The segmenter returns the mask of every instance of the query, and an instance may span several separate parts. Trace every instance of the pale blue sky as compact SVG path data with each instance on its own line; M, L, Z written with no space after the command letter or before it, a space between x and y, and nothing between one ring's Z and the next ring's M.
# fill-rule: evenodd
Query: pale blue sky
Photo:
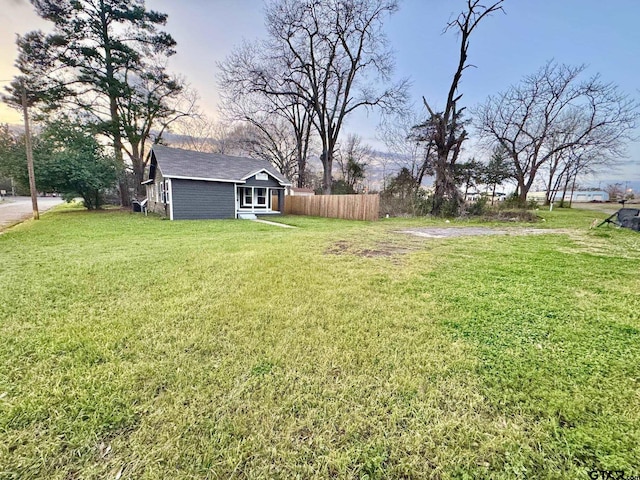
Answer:
M472 38L469 59L477 68L465 70L461 87L464 105L471 106L519 81L524 75L534 72L550 59L575 65L586 63L590 74L601 73L604 80L616 83L629 94L640 98L640 31L637 27L640 11L640 0L505 0L505 14L497 14L483 22ZM202 109L215 116L217 97L215 78L215 62L223 59L243 38L254 39L263 35L262 0L147 0L148 7L170 14L167 29L178 41L178 53L171 61L171 70L184 76L200 92ZM453 33L442 34L443 28L452 13L458 11L465 2L461 0L404 0L398 13L387 21L386 30L396 57L396 77L411 77L413 83L411 93L417 103L423 95L437 106L442 106L456 60L457 39ZM27 0L0 0L4 7L0 11L0 80L10 78L15 73L11 66L15 53L14 43L15 33L22 33L43 25L33 14ZM346 127L373 143L379 116L363 113L351 119ZM636 142L629 148L630 158L636 164L625 167L615 178L640 181L640 143Z

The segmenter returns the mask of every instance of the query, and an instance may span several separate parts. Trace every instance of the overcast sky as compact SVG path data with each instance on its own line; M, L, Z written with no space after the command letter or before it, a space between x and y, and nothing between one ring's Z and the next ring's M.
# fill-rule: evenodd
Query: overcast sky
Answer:
M589 74L602 73L603 80L618 84L622 90L636 97L640 97L640 30L636 27L640 12L640 0L505 0L505 14L497 14L482 23L472 37L468 61L477 67L465 71L462 82L463 104L470 107L517 82L525 75L534 72L550 59L574 65L587 64ZM185 77L200 94L202 110L216 116L217 97L215 77L217 61L223 60L233 47L246 39L256 39L264 34L262 0L147 0L147 7L169 14L166 30L173 35L178 44L178 53L170 62L170 70ZM410 77L412 84L411 93L417 104L423 95L438 108L442 106L456 61L457 39L453 33L441 33L445 24L466 2L462 0L404 0L398 13L388 20L385 27L396 57L396 78ZM33 14L31 4L25 0L0 0L0 80L8 80L16 73L12 65L15 57L15 34L47 26ZM348 131L359 133L369 142L375 144L375 128L379 121L378 114L361 112L347 123ZM629 147L630 164L615 175L616 179L640 181L640 143L636 142ZM19 122L19 117L2 106L0 110L0 121Z

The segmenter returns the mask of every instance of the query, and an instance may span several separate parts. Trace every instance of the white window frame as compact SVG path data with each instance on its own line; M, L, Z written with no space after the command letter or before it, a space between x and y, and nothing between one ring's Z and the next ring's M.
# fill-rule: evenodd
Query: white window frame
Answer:
M269 198L270 198L272 188L266 187L250 187L242 186L240 194L240 210L245 209L265 211L270 211L271 209ZM259 196L264 198L264 203L258 203L258 189L264 190L264 196ZM250 192L250 202L246 202L248 197L246 192Z
M269 189L266 187L252 187L254 190L254 206L256 207L263 208L267 209L269 205L268 199ZM260 190L264 190L264 195L260 196L258 192ZM264 203L260 203L259 200L260 197L264 198Z
M253 188L251 187L242 187L241 190L241 208L252 208L253 206ZM248 203L247 200L246 202L247 198L251 199ZM247 196L247 192L249 192L249 196Z

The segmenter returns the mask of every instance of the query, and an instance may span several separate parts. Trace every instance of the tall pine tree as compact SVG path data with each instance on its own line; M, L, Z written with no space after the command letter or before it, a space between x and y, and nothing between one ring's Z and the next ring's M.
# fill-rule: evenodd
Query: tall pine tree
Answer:
M126 81L135 74L141 77L149 74L149 64L161 57L168 57L174 54L175 40L167 33L158 28L166 24L167 15L147 9L143 0L30 0L39 16L53 23L53 33L32 32L18 39L19 53L33 64L49 65L48 73L66 87L67 91L63 101L57 103L58 108L66 102L80 108L90 120L96 123L100 132L111 138L117 163L121 166L124 174L123 141L124 123L119 106L123 99L132 99L135 90ZM121 200L124 206L130 203L128 188L122 173L120 182ZM145 162L142 158L131 158L137 184L141 179L143 168L135 162ZM181 90L180 85L170 84L177 94ZM159 80L166 78L162 71Z

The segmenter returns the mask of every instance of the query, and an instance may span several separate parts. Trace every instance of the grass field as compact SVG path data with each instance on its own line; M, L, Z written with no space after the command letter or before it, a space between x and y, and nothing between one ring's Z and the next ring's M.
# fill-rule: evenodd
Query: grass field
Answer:
M367 223L297 217L280 219L299 228L285 229L243 221L169 222L116 211L92 213L65 206L35 222L28 222L0 236L0 479L417 478L588 478L589 470L622 471L627 476L640 474L640 234L611 228L588 230L597 212L547 211L537 227L567 229L563 234L425 239L393 232L406 226L447 226L443 222L420 219Z

